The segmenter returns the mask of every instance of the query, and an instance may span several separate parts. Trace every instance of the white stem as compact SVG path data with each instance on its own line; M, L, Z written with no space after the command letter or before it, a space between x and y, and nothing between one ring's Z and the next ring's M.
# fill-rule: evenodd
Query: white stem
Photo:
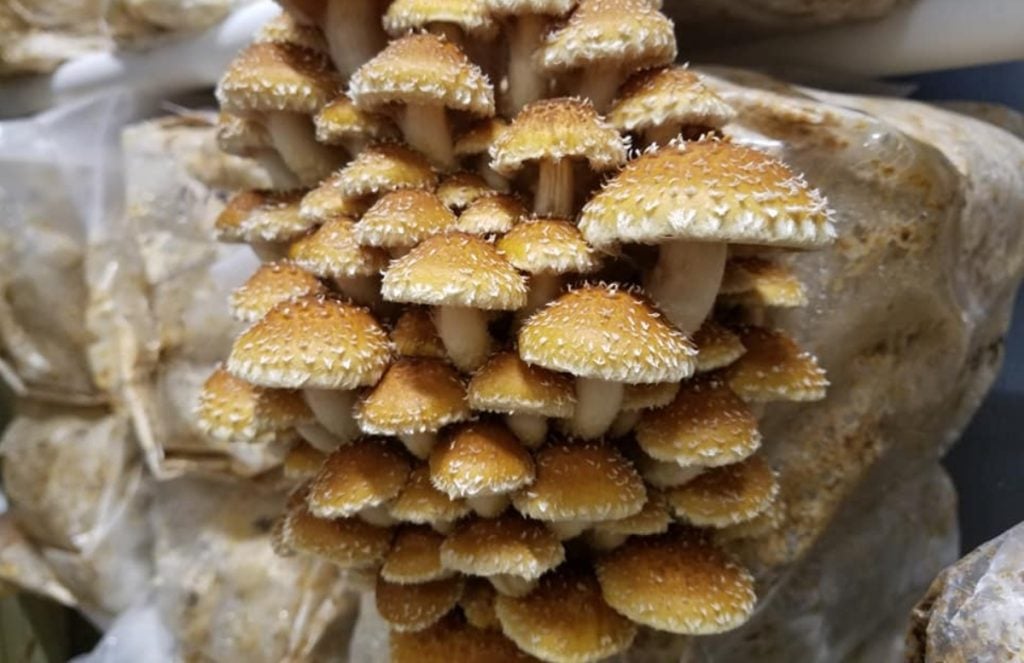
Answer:
M577 96L590 99L598 113L603 114L607 112L624 78L621 71L617 67L599 66L591 66L580 72L580 82L577 88Z
M379 505L365 508L359 511L358 516L367 523L380 527L390 527L396 524L398 521L390 515L385 505Z
M438 533L446 535L451 533L454 529L455 523L450 521L435 521L430 523L430 526Z
M360 277L336 277L333 281L338 290L355 302L366 306L375 307L381 303L380 290L380 276L362 276Z
M573 218L573 174L572 161L568 159L540 159L539 164L539 176L534 204L534 210L537 215L569 218Z
M558 297L562 287L562 279L560 275L548 273L538 273L531 275L529 282L529 288L526 305L517 314L523 319Z
M509 180L490 167L489 156L485 154L479 160L478 172L488 185L493 189L500 192L507 192L509 189Z
M380 8L375 0L327 0L327 7L324 19L323 30L328 43L331 58L342 77L346 80L361 66L383 49L386 39L380 19Z
M706 468L702 466L682 466L676 463L660 461L647 457L643 457L637 460L638 468L641 474L648 483L657 488L671 488L684 485L704 472Z
M272 149L264 149L254 153L251 158L264 170L270 181L270 188L279 191L285 191L299 188L301 183L296 175L292 172L276 150Z
M275 148L287 166L303 184L314 186L343 164L336 151L316 141L315 136L315 129L309 116L296 113L274 112L266 114L265 122Z
M303 392L304 398L320 424L344 443L350 442L359 436L360 431L353 415L353 410L356 400L356 394L355 390L305 388Z
M590 525L590 522L574 520L572 521L554 521L546 523L547 527L561 540L565 540L573 538L583 533Z
M499 574L488 578L497 592L503 595L516 598L524 596L532 591L537 586L537 580L530 580L517 576L509 574Z
M494 518L501 514L506 508L510 502L508 495L502 494L492 495L477 495L466 498L466 503L478 515L485 518Z
M609 436L615 438L623 437L633 430L640 419L641 415L641 410L629 411L631 412L620 411L612 423L608 433Z
M470 372L482 365L490 353L492 340L487 327L487 318L484 311L472 308L443 306L435 308L434 321L439 336L455 366L464 372Z
M248 243L255 255L263 262L273 262L286 257L287 244L267 241L253 241Z
M410 453L420 459L426 459L429 455L437 440L437 433L429 432L421 433L399 434L398 437Z
M667 122L667 123L650 127L643 131L644 146L655 144L662 146L670 142L680 134L680 127L678 123L674 122Z
M590 534L590 543L592 547L599 551L608 551L617 548L627 541L628 535L619 533L615 533L599 530L593 530Z
M409 104L399 115L402 132L408 144L447 170L454 168L455 162L450 128L446 107L439 105L423 105Z
M540 446L546 439L548 427L547 418L536 415L516 413L504 416L506 424L527 448L534 448Z
M623 383L581 377L576 379L576 388L577 402L571 422L571 429L574 435L583 439L593 439L602 436L609 428L620 410L624 391Z
M304 424L296 427L298 434L313 447L322 452L329 453L345 443L345 442L332 434L320 425L315 424Z
M349 588L358 592L367 594L372 593L376 585L377 570L374 566L373 568L349 569L346 573L347 584Z
M697 330L711 311L720 287L727 254L727 244L718 242L694 242L683 240L673 240L660 245L658 262L648 278L647 289L667 318L685 333L690 334Z
M546 96L547 81L546 76L535 66L534 55L540 45L547 21L542 15L525 15L514 19L508 33L509 45L508 78L508 89L504 104L506 113L510 117L514 116L523 106Z

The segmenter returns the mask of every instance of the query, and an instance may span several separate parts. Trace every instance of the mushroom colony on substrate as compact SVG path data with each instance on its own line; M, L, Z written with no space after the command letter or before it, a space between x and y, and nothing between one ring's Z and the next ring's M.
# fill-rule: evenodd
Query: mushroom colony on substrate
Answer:
M798 173L774 157L728 137L735 111L676 59L673 24L647 0L298 0L282 0L285 11L234 59L219 86L219 143L225 151L259 160L273 176L276 190L237 192L214 224L222 241L249 243L264 263L231 298L232 313L247 326L201 392L198 420L210 438L286 448L282 473L295 486L273 540L280 555L314 555L348 570L353 585L375 594L377 610L390 627L394 661L506 660L594 661L628 649L641 628L694 636L724 632L747 621L756 604L753 576L727 550L735 541L766 535L784 519L777 476L762 453L758 421L767 402L821 400L828 382L817 361L782 330L763 327L766 308L806 305L805 288L785 264L785 251L820 248L835 236L826 202Z

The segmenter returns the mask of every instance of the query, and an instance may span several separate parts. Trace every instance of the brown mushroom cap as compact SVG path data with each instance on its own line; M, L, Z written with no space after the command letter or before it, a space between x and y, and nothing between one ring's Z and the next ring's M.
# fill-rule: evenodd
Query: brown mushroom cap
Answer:
M462 596L459 603L467 622L474 627L480 629L500 629L500 623L497 618L494 607L496 591L491 583L483 579L470 577L466 579Z
M786 265L755 257L734 257L727 261L720 289L720 295L727 295L726 299L744 304L754 304L773 307L798 307L807 305L807 296L805 286Z
M449 424L467 419L471 413L466 398L465 387L458 371L449 364L441 360L421 358L400 358L389 367L379 382L356 406L355 415L361 429L366 433L392 435L434 432Z
M305 194L300 203L300 216L311 223L322 223L341 216L355 218L361 215L368 206L367 198L344 195L341 188L342 176L342 171L330 176L309 192Z
M752 519L717 529L713 533L715 542L721 544L727 544L731 542L762 537L780 528L786 520L786 508L781 495L776 497L767 508Z
M411 248L427 238L450 230L456 224L456 217L436 194L420 189L405 189L385 194L365 213L355 227L357 239L362 245L390 248Z
M498 135L506 129L508 125L504 119L498 117L482 119L472 125L457 137L454 144L454 154L459 157L480 155L488 152L491 145Z
M299 213L299 204L303 194L297 191L281 192L251 190L241 192L233 196L215 221L215 230L219 239L226 242L287 241L305 233L313 225L307 220L302 218Z
M468 497L484 494L498 494L509 493L530 483L534 478L534 463L530 455L516 437L504 426L491 422L473 422L459 425L447 433L432 451L429 460L431 482L435 487L453 497Z
M371 525L359 518L329 519L319 518L310 513L303 503L291 509L285 520L282 529L283 543L293 550L324 558L346 569L368 568L380 562L390 547L392 533L390 529Z
M396 126L385 116L360 110L347 96L341 95L326 105L315 115L314 120L317 141L329 144L342 144L346 138L353 137L377 141L398 139L400 134Z
M760 447L761 439L756 418L747 405L721 380L715 377L702 377L684 383L675 399L666 407L645 412L636 427L636 439L643 451L657 460L688 466L718 466L731 464L749 457Z
M301 268L318 276L326 278L348 278L378 275L388 263L388 255L382 250L371 247L360 246L356 239L355 222L344 216L331 219L309 234L293 242L288 249L288 258Z
M527 213L526 208L518 197L502 194L491 194L476 199L461 213L455 227L459 231L476 235L486 235L508 233Z
M280 304L241 334L234 343L227 364L230 373L255 384L271 387L288 388L310 387L328 389L350 389L374 383L380 378L390 360L390 350L386 333L366 310L329 297L312 296Z
M474 173L458 172L450 175L441 181L436 192L445 205L456 210L465 208L478 198L493 194L493 190L482 177Z
M529 663L537 660L520 651L514 644L498 631L474 628L454 614L425 630L409 633L392 631L390 635L390 660L394 663L512 663Z
M576 0L482 0L492 14L499 16L538 15L555 17L567 15L576 4Z
M674 66L641 71L635 74L621 87L616 101L608 114L608 121L620 131L635 131L670 123L678 124L684 127L697 127L719 129L734 119L736 114L733 108L712 91L705 86L700 76L684 67Z
M639 512L626 518L598 523L594 527L595 531L612 534L647 536L666 532L672 521L672 517L667 499L662 491L649 487L647 491L648 497L643 509Z
M443 344L437 333L436 328L427 309L416 307L407 307L397 320L391 333L391 340L398 354L402 356L444 359L448 356Z
M291 390L268 389L256 386L233 376L222 367L218 367L205 381L200 392L197 414L197 425L203 433L217 440L262 443L276 439L282 432L297 425L311 421L313 416L299 393Z
M693 373L696 351L685 335L672 326L646 301L624 290L605 286L585 286L565 294L529 318L519 332L518 341L521 356L529 363L579 376L633 384L670 382L683 380Z
M349 94L359 107L371 110L393 103L440 106L484 117L494 115L494 92L485 74L469 60L459 47L436 35L423 33L408 35L390 42L386 48L355 72L349 83Z
M391 36L396 37L410 31L428 28L431 24L440 23L456 25L465 32L479 38L488 38L493 36L497 28L495 21L481 0L393 0L383 17L384 28Z
M565 566L555 572L545 575L534 590L522 597L499 596L496 600L495 608L504 633L523 650L543 660L559 663L573 663L583 661L595 661L624 651L629 648L637 632L637 626L610 608L602 597L600 585L590 572Z
M290 43L257 43L247 47L236 56L220 81L216 93L221 110L235 113L268 112L280 111L312 115L337 95L339 81L325 54Z
M420 524L441 524L453 522L467 515L470 509L462 499L453 499L443 492L434 487L430 479L430 472L425 464L414 469L409 476L406 484L395 500L389 504L389 514L394 518L401 521Z
M598 442L571 441L551 443L535 453L536 477L532 484L513 495L512 500L516 509L525 516L544 521L581 521L596 522L626 518L641 511L647 499L643 481L633 465L613 446Z
M766 510L779 493L779 485L773 470L761 456L755 455L741 462L708 470L686 484L667 491L667 497L677 516L697 526L724 527L750 520Z
M656 243L671 239L730 242L797 247L818 247L830 243L836 237L827 203L818 191L808 186L804 179L780 161L761 151L726 141L708 139L684 144L671 143L649 152L630 162L585 205L579 220L580 228L588 242L598 248L619 242Z
M633 412L642 410L663 408L674 400L680 389L680 383L676 382L660 383L633 385L625 385L621 410L627 412Z
M292 262L279 261L262 264L252 276L241 286L232 292L229 302L232 313L236 319L247 322L253 322L261 318L276 305L304 296L326 294L326 288L315 276L301 266Z
M309 480L316 476L323 464L326 458L325 454L301 439L290 448L283 461L283 473L285 478L295 480Z
M698 349L697 362L697 372L705 372L728 366L740 358L746 351L738 335L709 317L694 334L692 339Z
M389 191L412 188L421 189L433 189L437 183L437 175L432 169L429 161L421 154L409 148L394 143L380 143L366 147L337 174L337 187L343 195L353 197L376 195Z
M556 536L540 522L528 520L514 513L507 513L496 518L475 518L462 523L445 540L441 547L441 560L445 567L469 575L487 577L502 575L509 575L532 580L561 564L565 558L564 548Z
M387 582L381 575L376 582L375 593L376 605L379 613L389 624L392 630L401 632L420 631L436 623L456 606L462 590L462 579L458 577L451 577L418 584L400 584Z
M634 622L671 633L696 635L719 633L735 628L747 620L753 611L756 599L752 575L723 552L713 547L698 533L673 531L660 536L631 538L627 543L598 560L596 567L604 598L611 607Z
M282 43L291 44L311 50L326 53L328 48L326 40L321 30L313 25L298 22L289 13L284 12L266 23L258 30L253 39L253 43Z
M595 250L588 245L575 225L564 219L536 218L527 220L516 225L497 241L496 248L519 270L533 274L541 273L554 274L574 273L585 274L595 271L600 265L600 258Z
M470 380L467 390L469 405L474 410L511 414L518 413L563 418L571 416L575 402L574 382L569 376L526 364L515 352L507 351L494 354L477 371Z
M586 160L593 170L608 170L626 162L628 142L598 114L588 99L560 98L540 100L527 105L517 114L510 125L495 138L490 148L491 167L501 174L511 175L522 168L527 161L573 159Z
M307 501L309 509L314 515L324 518L349 517L364 509L380 505L396 497L407 481L411 468L408 456L395 445L380 440L364 439L348 445L343 445L328 455L320 470L310 486Z
M443 535L424 525L405 525L398 529L391 549L388 553L380 572L381 578L391 583L408 584L429 582L451 576L452 572L444 567L441 562L441 546L445 539Z
M514 310L525 305L527 290L523 277L486 241L471 235L453 232L428 238L404 256L393 262L383 278L382 295L389 301L493 310Z
M824 398L828 382L825 373L813 355L800 349L792 339L782 331L756 327L746 327L738 331L746 352L741 358L723 370L723 376L730 386L740 397L749 402L790 401L812 401Z
M273 143L265 126L259 120L222 112L218 114L216 129L216 138L218 146L224 153L241 156L248 156L259 150L273 148Z

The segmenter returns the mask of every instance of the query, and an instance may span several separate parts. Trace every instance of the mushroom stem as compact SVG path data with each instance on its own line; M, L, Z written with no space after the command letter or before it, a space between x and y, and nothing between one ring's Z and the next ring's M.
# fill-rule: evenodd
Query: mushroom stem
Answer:
M445 169L450 169L455 166L455 162L450 127L445 106L439 105L408 104L399 114L399 121L404 137L411 147L421 152Z
M499 192L507 192L509 189L509 180L495 171L490 165L490 161L489 156L485 154L479 158L478 172L489 186Z
M609 551L622 545L628 538L627 534L616 533L599 530L593 530L590 535L590 543L592 547L599 551Z
M489 580L497 592L503 595L515 598L524 596L532 591L537 586L537 581L509 574L500 574L489 577Z
M490 353L491 339L487 326L487 318L484 311L466 307L441 306L435 309L434 322L440 338L450 358L457 368L464 372L470 372L481 366Z
M609 436L615 438L623 437L633 430L640 419L641 415L641 410L635 410L633 411L620 411L611 425L608 432Z
M389 513L386 505L378 505L365 508L359 511L358 515L361 519L370 524L381 527L390 527L398 523Z
M674 121L663 124L650 127L643 131L644 146L655 144L662 146L667 144L677 137L680 133L681 126Z
M322 426L316 423L300 425L296 427L297 432L305 441L318 450L327 453L332 452L344 443L344 441L333 435Z
M302 185L298 178L290 169L276 150L268 148L256 152L250 157L264 170L270 181L270 188L274 190L285 191L298 188Z
M303 392L304 398L320 424L343 443L350 442L359 436L359 429L353 414L353 409L356 399L356 394L355 390L305 388Z
M639 469L646 482L657 488L671 488L684 485L704 472L707 468L700 466L683 466L673 462L665 462L645 457L639 464Z
M367 306L374 307L382 303L379 291L380 281L380 276L361 276L357 277L337 277L332 280L341 293L350 298L355 302Z
M537 273L530 276L529 289L525 306L518 313L518 318L524 319L537 310L541 308L551 301L557 298L562 286L562 280L560 275L549 273Z
M509 497L504 494L480 494L466 498L466 503L478 515L485 518L493 518L498 516L505 510L509 503Z
M455 523L451 521L434 521L429 524L432 529L440 534L448 535L454 530Z
M534 448L540 446L546 439L548 427L547 419L541 416L521 413L514 413L505 416L505 421L509 428L527 448Z
M567 218L573 218L573 172L571 159L540 159L539 164L539 176L534 204L534 212L539 215Z
M549 529L561 540L567 540L580 535L590 526L590 522L577 520L571 520L567 521L552 521L546 523Z
M316 141L314 127L309 117L298 113L274 112L266 114L265 124L275 148L288 168L303 184L314 185L318 183L341 165L341 161L332 149Z
M583 98L589 98L598 113L603 114L607 112L623 80L622 72L615 66L591 66L582 71L579 83L577 87L577 95Z
M684 240L672 240L660 245L658 262L648 278L647 289L667 318L685 333L690 334L698 329L712 309L722 281L727 253L727 244L719 242L695 242Z
M410 453L420 459L426 459L435 445L437 440L437 435L433 432L422 432L420 433L414 433L400 434L397 436Z
M526 14L513 19L508 31L509 48L508 75L508 89L505 101L505 111L508 116L514 116L525 105L546 96L547 79L535 66L534 55L541 42L547 22L543 16Z
M576 381L576 390L577 400L570 428L575 435L583 439L593 439L602 436L608 429L619 412L623 398L624 388L622 383L592 378L579 377Z
M323 31L328 42L330 57L345 81L361 66L379 52L385 46L386 40L380 19L380 8L375 0L328 0L324 18Z

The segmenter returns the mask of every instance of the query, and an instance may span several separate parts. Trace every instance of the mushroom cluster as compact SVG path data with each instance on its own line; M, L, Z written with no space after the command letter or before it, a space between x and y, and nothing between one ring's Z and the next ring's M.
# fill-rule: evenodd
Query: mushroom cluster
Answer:
M281 0L286 12L239 54L219 84L221 147L272 165L279 190L237 192L215 223L221 240L248 243L265 263L230 299L235 317L249 325L202 390L198 415L205 432L216 439L287 447L282 474L296 486L274 536L279 553L316 555L351 572L391 627L394 661L491 660L595 661L628 649L640 627L688 635L721 633L745 622L755 607L754 578L727 549L736 541L766 535L786 519L777 475L760 449L759 419L767 402L821 400L828 385L823 369L783 331L764 326L768 308L806 305L804 286L787 266L785 251L825 247L835 236L827 203L796 171L772 156L728 138L735 111L693 72L677 65L673 24L648 0L393 0Z

